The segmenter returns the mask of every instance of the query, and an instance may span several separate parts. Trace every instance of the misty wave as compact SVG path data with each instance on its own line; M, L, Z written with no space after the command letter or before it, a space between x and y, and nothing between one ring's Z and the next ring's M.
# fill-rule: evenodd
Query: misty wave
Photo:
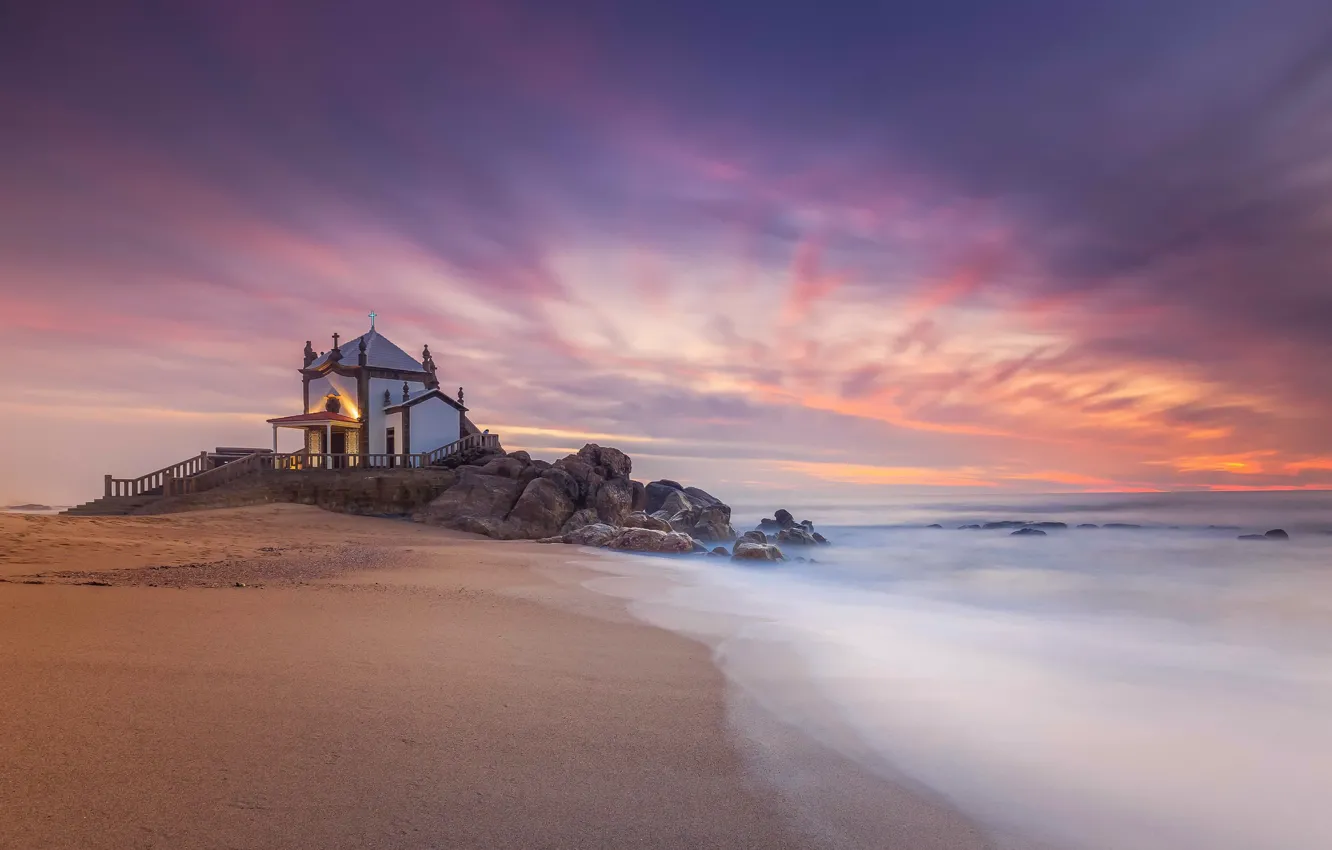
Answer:
M1011 538L1006 532L881 529L827 530L840 545L816 553L821 563L756 569L707 561L678 562L671 587L613 591L633 597L632 611L649 622L706 638L732 685L772 713L883 776L907 779L935 792L1006 840L1004 846L1104 850L1311 850L1332 847L1332 811L1320 801L1332 778L1332 585L1332 536L1306 535L1285 543L1245 544L1229 533L1064 531L1035 539ZM616 570L662 570L656 561L647 567L617 565Z

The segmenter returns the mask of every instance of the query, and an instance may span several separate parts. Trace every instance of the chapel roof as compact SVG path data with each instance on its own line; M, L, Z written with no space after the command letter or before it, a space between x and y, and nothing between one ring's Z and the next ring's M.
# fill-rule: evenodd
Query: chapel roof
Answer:
M425 371L422 364L376 330L372 329L361 337L353 338L339 346L343 365L354 366L359 363L359 347L362 337L366 343L367 365L373 367L411 371ZM328 361L328 352L314 360L307 368L316 369Z

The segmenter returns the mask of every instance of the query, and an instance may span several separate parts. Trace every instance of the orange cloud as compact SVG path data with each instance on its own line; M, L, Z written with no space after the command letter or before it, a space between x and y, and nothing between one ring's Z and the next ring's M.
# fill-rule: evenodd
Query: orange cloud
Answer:
M1221 455L1202 455L1178 458L1160 463L1172 465L1178 472L1220 472L1245 475L1260 474L1265 471L1261 459L1276 455L1274 449L1241 453Z
M795 461L783 461L775 464L781 471L794 472L825 481L854 484L879 484L954 487L995 487L995 483L980 478L980 470L967 468L953 470L918 467L897 467L839 463L826 463Z

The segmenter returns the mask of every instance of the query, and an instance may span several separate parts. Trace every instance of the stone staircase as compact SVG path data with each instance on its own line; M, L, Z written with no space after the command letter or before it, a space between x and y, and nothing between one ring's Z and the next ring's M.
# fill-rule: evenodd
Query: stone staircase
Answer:
M75 516L124 516L132 514L145 507L163 498L161 494L143 494L135 496L106 496L65 510L60 515Z

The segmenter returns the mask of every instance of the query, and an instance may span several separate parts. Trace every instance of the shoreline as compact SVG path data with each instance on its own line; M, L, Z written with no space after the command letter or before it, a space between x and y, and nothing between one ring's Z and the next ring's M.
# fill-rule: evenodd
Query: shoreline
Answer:
M955 841L960 822L783 728L766 728L766 743L795 748L837 779L841 810L820 809L833 823L810 823L806 795L760 783L763 749L736 734L736 697L703 644L634 619L624 604L584 587L598 578L581 550L493 541L408 523L336 514L293 504L161 516L116 518L4 516L0 575L0 675L11 685L0 698L0 750L13 754L0 790L0 845L52 847L568 847L982 847ZM796 825L828 831L821 841ZM45 587L21 583L44 572ZM114 586L66 586L92 579ZM880 815L856 822L867 806Z

